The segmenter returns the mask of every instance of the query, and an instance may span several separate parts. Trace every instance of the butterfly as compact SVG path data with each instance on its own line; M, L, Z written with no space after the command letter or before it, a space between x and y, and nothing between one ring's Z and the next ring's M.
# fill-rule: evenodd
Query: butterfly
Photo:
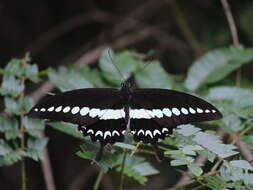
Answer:
M122 85L120 89L108 88L95 88L79 89L65 92L52 96L48 97L43 101L32 108L27 115L33 118L46 119L56 121L61 121L73 123L78 125L78 130L85 136L89 136L93 142L97 141L101 144L96 156L97 161L101 160L103 154L103 150L106 145L124 141L125 132L130 132L133 136L134 140L138 142L149 143L152 145L157 159L161 161L163 158L163 153L158 149L157 145L159 140L164 138L171 134L173 129L182 124L221 119L222 115L217 108L204 100L192 95L177 91L164 89L134 89L129 81L125 81Z

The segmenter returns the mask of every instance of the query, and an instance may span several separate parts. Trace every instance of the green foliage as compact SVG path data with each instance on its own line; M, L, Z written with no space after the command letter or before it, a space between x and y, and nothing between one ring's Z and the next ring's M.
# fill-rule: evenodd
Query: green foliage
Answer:
M235 48L231 47L229 48L225 48L219 49L209 52L201 58L194 63L189 69L185 83L186 88L193 91L196 90L205 84L214 83L223 79L238 68L244 64L249 63L253 58L253 48Z
M48 74L49 78L61 91L65 91L82 88L87 88L92 87L92 84L86 79L84 75L82 75L79 69L73 68L69 68L61 67L57 70L59 71L56 71L52 69L50 71Z
M27 55L24 59L12 59L6 66L2 71L2 81L0 91L0 93L3 97L4 101L4 105L5 117L0 117L0 135L4 136L0 141L0 166L9 165L13 164L21 160L26 157L32 158L32 159L37 161L43 158L41 153L43 148L46 146L48 139L44 137L40 134L38 130L43 130L45 125L43 121L31 119L24 116L32 106L32 100L24 94L26 81L39 82L40 79L38 75L39 75L38 68L36 64L29 64L30 59Z
M137 71L135 75L136 83L142 88L147 88L151 87L156 88L164 88L171 89L173 84L173 81L171 76L163 69L158 61L153 61L146 64L150 64L145 68L141 68Z
M51 122L47 124L49 125L55 129L65 133L72 136L80 139L84 139L84 138L81 133L77 130L77 128L74 124L59 122Z
M127 50L115 53L108 49L105 50L99 60L97 67L92 68L86 67L75 68L71 67L61 67L56 70L50 69L43 73L48 75L49 79L62 91L70 90L78 88L101 87L119 87L122 81L122 77L117 68L119 69L125 79L130 77L134 79L138 87L147 88L157 88L182 89L184 85L188 90L195 91L200 96L205 94L207 99L217 106L224 115L222 120L202 124L203 129L196 125L182 125L175 129L172 135L161 143L160 147L170 161L164 160L172 167L185 166L191 171L190 176L193 180L211 189L253 189L253 169L250 163L243 159L237 160L239 152L233 144L226 144L219 139L214 130L220 128L229 133L236 133L239 139L246 143L253 151L253 132L252 128L253 108L253 94L251 82L241 88L227 85L235 83L231 79L235 70L253 59L253 48L224 48L211 51L195 62L190 68L185 80L181 77L173 76L165 71L160 62L156 61L145 61L146 55ZM13 164L25 157L30 158L37 161L43 159L41 152L49 140L38 131L44 130L45 125L44 121L29 118L24 115L32 106L32 102L24 93L26 81L38 82L40 73L37 66L27 63L31 60L27 57L23 59L13 59L5 68L0 70L3 76L0 89L0 93L4 98L4 110L7 116L0 118L0 132L3 137L0 141L0 166ZM145 153L153 154L149 147L141 143L135 144L132 138L127 138L127 142L117 143L111 149L107 149L102 160L98 164L94 159L99 147L98 143L91 143L88 137L83 137L78 131L76 125L59 122L51 122L47 124L57 130L82 140L80 150L76 154L80 157L98 165L103 173L113 170L142 184L148 183L148 176L160 173L152 165L150 160L146 160ZM211 165L216 169L215 173L204 170L203 165L195 163L196 158L200 155L206 157ZM26 147L20 147L20 140L25 140ZM217 160L219 164L216 168Z
M208 126L214 126L223 128L228 133L236 132L239 134L239 138L243 141L252 149L253 130L251 130L252 124L250 119L253 117L253 91L247 87L241 88L230 86L224 86L224 80L228 75L233 75L233 71L252 60L253 56L253 50L250 48L223 48L208 52L207 54L193 64L190 69L185 80L176 80L177 78L166 72L158 61L153 61L149 62L145 61L146 56L132 51L124 51L115 53L106 49L99 60L98 68L68 68L62 67L56 71L50 70L49 77L61 91L77 88L94 86L101 87L119 87L122 81L122 77L117 69L118 67L125 79L129 77L133 77L138 87L149 88L172 88L174 87L182 89L183 85L189 90L193 90L199 92L199 96L207 94L206 98L214 104L220 109L224 116L222 120L209 122ZM230 144L225 144L215 135L215 131L205 130L193 125L182 125L175 130L170 138L166 138L161 145L166 157L170 158L170 163L171 167L186 166L191 172L190 176L194 179L198 179L203 184L211 189L220 189L245 188L249 188L251 184L252 170L248 162L234 159L239 153L234 145ZM48 124L58 130L74 137L84 140L80 150L76 154L82 158L89 160L98 165L105 174L112 169L139 182L141 184L145 184L148 180L147 176L160 173L144 157L136 156L139 153L153 153L141 147L135 144L131 138L125 143L116 143L111 150L107 150L101 162L95 162L95 155L99 148L98 144L89 143L89 138L83 138L74 125L70 124L55 122ZM216 165L216 160L220 160L221 164L218 168L220 172L213 175L208 175L201 164L195 164L195 158L200 155L206 157L212 165ZM126 159L123 165L123 159L125 153ZM228 163L225 158L232 159ZM239 177L235 178L233 171ZM76 81L81 81L77 85ZM124 164L124 170L121 169Z

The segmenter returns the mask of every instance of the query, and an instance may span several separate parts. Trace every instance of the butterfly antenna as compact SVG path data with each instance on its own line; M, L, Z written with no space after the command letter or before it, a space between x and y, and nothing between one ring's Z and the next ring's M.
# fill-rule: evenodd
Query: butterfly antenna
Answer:
M120 70L119 68L114 61L112 57L111 50L112 49L108 49L108 54L112 64L113 64L117 71L121 77L124 82L126 80L124 76Z

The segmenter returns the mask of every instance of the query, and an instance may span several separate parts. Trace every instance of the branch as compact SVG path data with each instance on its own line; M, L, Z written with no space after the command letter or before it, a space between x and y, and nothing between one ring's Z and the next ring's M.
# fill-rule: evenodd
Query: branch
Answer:
M51 165L48 153L48 149L46 148L44 148L42 153L43 155L44 160L41 162L41 166L43 171L43 174L45 181L47 189L48 190L56 190L56 189L53 176Z
M229 26L233 42L233 44L235 48L239 47L239 39L236 26L231 11L229 4L227 0L221 0L221 3L223 7L225 13ZM239 149L240 150L242 154L245 158L247 160L250 162L253 160L253 156L252 152L248 147L247 145L242 142L238 140L237 140L236 144ZM238 69L236 79L236 84L239 88L240 84L241 73L240 69ZM237 137L233 136L231 137L235 138Z
M194 51L197 57L201 56L202 55L204 51L197 39L197 38L188 25L188 24L181 10L178 6L175 0L165 0L167 4L169 4L172 9L172 11L176 20L178 26L183 35L186 40L190 45Z
M236 26L234 20L234 18L233 18L229 4L227 0L221 0L222 5L227 19L229 26L232 37L233 43L235 47L238 47L239 45L239 40Z

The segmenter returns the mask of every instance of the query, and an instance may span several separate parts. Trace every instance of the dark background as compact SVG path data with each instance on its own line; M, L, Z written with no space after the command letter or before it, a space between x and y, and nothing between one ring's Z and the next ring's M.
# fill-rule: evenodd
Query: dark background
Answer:
M65 0L38 0L34 1L30 0L23 1L19 0L0 0L0 67L4 66L12 57L22 57L26 52L30 52L34 62L38 63L41 70L49 66L54 67L64 64L91 63L96 62L102 48L106 45L111 45L116 51L124 48L133 49L146 53L150 50L154 50L154 58L160 60L168 71L174 73L185 73L188 67L195 60L209 50L216 48L230 46L232 42L224 11L219 0L200 0L182 1L176 0L140 0L116 1L104 0L77 0L73 1ZM88 162L81 159L74 155L79 148L80 141L48 128L46 132L50 139L48 148L57 189L91 189L97 175L98 170ZM238 29L240 43L247 47L251 46L253 42L253 2L249 0L231 1L230 4ZM152 177L147 186L143 187L131 181L128 189L134 190L141 189L155 189L168 186L176 183L177 174L160 164L155 165L161 171L160 175ZM20 169L18 164L13 166L0 168L0 189L20 189ZM40 164L32 161L28 161L28 181L29 189L46 189ZM112 172L103 179L101 189L110 190L116 182L112 180L117 173ZM243 75L253 79L251 66L246 66L243 70ZM85 60L80 60L82 55L86 55Z

